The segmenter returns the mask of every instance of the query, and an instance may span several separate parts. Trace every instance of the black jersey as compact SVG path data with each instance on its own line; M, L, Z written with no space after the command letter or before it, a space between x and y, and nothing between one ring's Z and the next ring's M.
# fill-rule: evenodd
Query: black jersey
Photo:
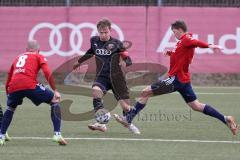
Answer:
M91 38L91 47L86 53L86 54L79 59L79 63L81 63L86 60L95 55L96 63L96 76L99 77L112 78L118 76L123 76L123 74L119 65L120 54L118 54L126 49L123 46L122 42L116 39L111 37L110 40L106 41L101 41L99 36L95 36Z

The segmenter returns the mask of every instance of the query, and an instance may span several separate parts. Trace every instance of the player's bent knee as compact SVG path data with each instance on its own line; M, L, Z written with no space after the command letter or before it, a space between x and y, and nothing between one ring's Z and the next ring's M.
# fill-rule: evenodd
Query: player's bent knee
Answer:
M187 104L195 111L202 112L204 108L205 105L201 103L200 104L197 100L189 103Z
M94 98L102 98L103 95L101 93L93 91L92 96Z
M102 98L103 95L103 91L97 86L95 86L94 85L92 94L93 98Z
M199 111L199 108L195 107L190 107L193 109L191 110L198 111Z
M101 90L101 88L99 86L95 85L91 88L94 90Z
M60 99L55 97L56 96L54 96L51 101L51 104L58 103L60 103Z

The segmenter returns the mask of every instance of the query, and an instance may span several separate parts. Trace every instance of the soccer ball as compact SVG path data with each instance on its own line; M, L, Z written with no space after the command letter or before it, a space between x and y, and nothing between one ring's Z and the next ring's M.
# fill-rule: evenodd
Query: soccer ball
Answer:
M98 123L103 124L107 124L109 121L111 117L111 115L109 111L105 109L99 109L95 114L95 118Z

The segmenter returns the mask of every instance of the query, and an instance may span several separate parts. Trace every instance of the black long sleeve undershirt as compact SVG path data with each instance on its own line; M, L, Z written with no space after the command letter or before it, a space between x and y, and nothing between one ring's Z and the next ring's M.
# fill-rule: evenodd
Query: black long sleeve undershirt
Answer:
M89 59L94 56L94 53L91 47L89 50L88 48L88 50L83 56L78 59L78 63L81 63Z

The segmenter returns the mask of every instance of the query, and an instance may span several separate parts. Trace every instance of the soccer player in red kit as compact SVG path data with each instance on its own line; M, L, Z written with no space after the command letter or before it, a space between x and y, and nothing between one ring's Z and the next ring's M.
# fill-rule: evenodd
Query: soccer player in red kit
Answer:
M54 141L61 145L66 145L67 143L63 138L60 131L61 127L61 113L59 104L60 98L60 94L57 90L52 76L48 66L46 58L39 53L39 46L37 40L33 40L28 42L27 49L25 53L21 54L14 60L10 70L8 74L8 78L6 83L7 103L7 107L8 107L3 116L0 137L0 145L4 145L5 141L5 135L8 128L12 120L14 112L18 105L22 104L24 98L26 97L32 101L36 106L40 105L42 103L48 103L51 107L51 119L53 124L54 132L53 141ZM40 69L42 69L46 79L49 83L53 91L53 92L47 88L37 82L37 75Z
M164 54L170 57L170 69L168 73L169 78L157 82L147 87L143 90L139 99L132 110L128 114L127 118L122 117L118 115L114 115L118 122L119 122L125 126L132 122L133 118L142 110L151 96L161 95L178 91L181 95L187 104L195 111L201 112L207 115L214 117L218 119L228 126L234 135L237 135L238 127L233 116L225 116L219 112L210 105L202 103L198 101L195 93L192 88L191 82L190 81L190 77L189 66L191 63L194 55L194 51L196 47L205 48L210 48L214 50L222 48L220 46L211 44L207 44L198 40L193 38L191 34L187 32L187 27L184 21L176 21L170 26L175 36L179 41L178 41L174 50L170 51L166 51Z

